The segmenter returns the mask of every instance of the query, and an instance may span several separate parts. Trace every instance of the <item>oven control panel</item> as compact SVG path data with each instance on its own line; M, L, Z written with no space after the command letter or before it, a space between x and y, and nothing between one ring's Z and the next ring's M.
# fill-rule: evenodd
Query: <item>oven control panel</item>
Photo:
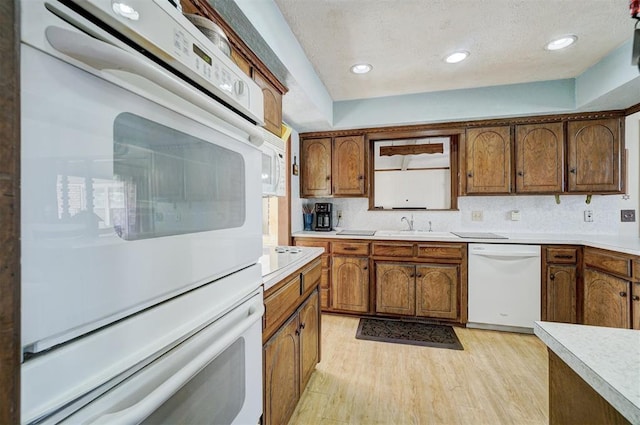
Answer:
M116 2L109 0L70 0L104 23L128 38L176 70L258 123L262 124L264 119L262 91L252 79L241 71L236 64L217 47L167 0L124 0Z

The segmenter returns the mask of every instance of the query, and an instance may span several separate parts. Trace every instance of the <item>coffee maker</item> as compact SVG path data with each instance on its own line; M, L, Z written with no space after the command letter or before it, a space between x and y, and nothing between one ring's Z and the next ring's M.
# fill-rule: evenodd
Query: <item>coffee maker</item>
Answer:
M332 203L315 203L315 231L332 231Z

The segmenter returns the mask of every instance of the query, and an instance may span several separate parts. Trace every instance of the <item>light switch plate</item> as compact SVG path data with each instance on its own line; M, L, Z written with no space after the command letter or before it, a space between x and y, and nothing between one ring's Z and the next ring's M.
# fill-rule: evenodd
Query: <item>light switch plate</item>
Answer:
M626 210L621 210L621 222L635 222L635 210L633 209L630 209Z

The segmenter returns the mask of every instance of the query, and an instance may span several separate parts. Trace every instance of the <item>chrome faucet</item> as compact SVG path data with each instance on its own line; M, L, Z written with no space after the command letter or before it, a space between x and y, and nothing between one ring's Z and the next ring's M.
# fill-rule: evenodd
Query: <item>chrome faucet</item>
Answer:
M413 227L414 224L413 215L411 215L411 219L410 220L406 217L403 216L401 219L401 223L403 221L406 221L408 225L410 231L414 230Z

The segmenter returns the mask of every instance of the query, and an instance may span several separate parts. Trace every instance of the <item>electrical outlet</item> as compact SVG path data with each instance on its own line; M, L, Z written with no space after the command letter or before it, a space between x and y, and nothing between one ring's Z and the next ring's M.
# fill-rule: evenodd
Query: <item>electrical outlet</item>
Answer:
M483 211L472 211L472 213L471 217L472 221L483 221Z
M519 210L512 210L510 213L510 219L513 221L519 221L521 218L521 214Z
M591 210L585 210L584 213L584 221L587 222L593 222L593 211Z
M635 210L631 209L627 210L621 210L621 222L635 222Z
M339 210L337 212L337 218L340 219L342 218L342 212L343 211Z

